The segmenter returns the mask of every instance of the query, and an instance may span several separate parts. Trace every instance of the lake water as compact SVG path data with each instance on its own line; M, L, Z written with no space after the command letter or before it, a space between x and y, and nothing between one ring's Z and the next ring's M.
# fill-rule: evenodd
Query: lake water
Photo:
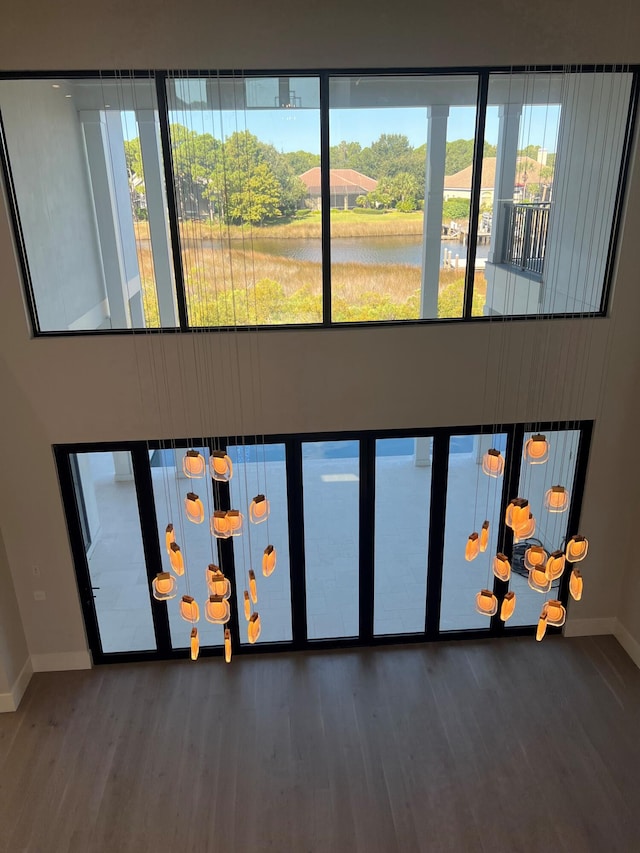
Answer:
M422 263L422 241L420 236L407 237L395 236L393 237L373 237L333 238L331 242L331 253L332 263L344 263L406 265L420 268ZM244 245L248 252L251 246L255 252L303 261L320 263L322 259L320 239L258 239L254 238L252 242L246 241ZM451 250L453 260L457 254L462 262L466 259L467 248L459 242L441 242L439 263L443 264L445 250ZM216 250L224 247L220 241L204 241L198 245L207 250ZM485 244L477 247L476 258L483 261L487 259L489 247ZM242 248L243 243L239 241L232 241L232 247ZM145 245L150 241L140 241Z

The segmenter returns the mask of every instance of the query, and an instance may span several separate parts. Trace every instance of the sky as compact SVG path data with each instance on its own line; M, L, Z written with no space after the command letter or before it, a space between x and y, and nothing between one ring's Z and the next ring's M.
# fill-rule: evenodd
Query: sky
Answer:
M191 128L200 133L211 133L218 138L247 129L264 142L272 144L278 151L287 152L301 150L316 154L320 153L319 110L276 109L270 110L224 111L221 126L220 112L189 111L170 114L170 121L185 124L189 121ZM330 111L330 141L333 146L343 140L359 142L364 147L368 146L383 133L405 134L414 148L426 143L427 113L425 108L378 108L373 109L343 109ZM519 147L523 148L530 144L539 145L551 152L556 151L560 107L556 105L525 107L522 114ZM475 107L451 107L448 121L447 140L473 139L475 130ZM488 106L485 139L495 146L498 136L498 107Z

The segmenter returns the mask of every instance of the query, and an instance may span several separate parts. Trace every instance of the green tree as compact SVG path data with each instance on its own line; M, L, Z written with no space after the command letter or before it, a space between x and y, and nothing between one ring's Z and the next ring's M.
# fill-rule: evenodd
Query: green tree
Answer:
M517 152L519 156L525 156L537 161L539 152L541 145L536 145L530 144L525 147L521 149Z
M349 168L361 171L361 166L360 157L362 148L359 142L347 142L343 140L338 145L330 147L330 167L333 169L340 169Z
M446 143L445 175L450 175L454 174L464 169L473 164L474 148L474 139L459 139ZM498 148L485 140L483 148L483 157L495 157Z
M299 176L310 169L320 165L320 155L301 150L293 152L287 152L282 155L295 175Z
M468 219L470 214L470 199L458 197L453 197L443 202L443 221L458 220Z
M369 147L362 149L359 157L360 163L360 171L369 176L379 180L384 177L392 177L402 172L411 172L413 165L413 149L409 142L408 137L402 134L381 134L379 138Z

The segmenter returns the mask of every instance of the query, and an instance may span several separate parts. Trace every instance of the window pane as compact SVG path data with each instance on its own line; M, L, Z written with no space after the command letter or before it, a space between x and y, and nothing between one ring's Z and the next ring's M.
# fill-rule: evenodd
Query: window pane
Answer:
M561 513L550 513L544 506L545 493L554 485L563 485L570 491L570 498L573 490L580 430L558 430L545 432L549 446L549 457L546 463L533 465L523 459L520 471L520 496L527 499L536 522L536 530L532 538L514 545L514 556L512 562L512 578L510 587L516 594L516 607L513 615L507 623L507 627L536 624L545 600L558 597L560 579L554 581L550 592L546 595L530 589L528 585L528 573L523 564L525 549L531 545L542 545L549 554L556 550L564 551L567 537L581 531L567 531L569 510ZM525 433L525 443L533 433Z
M202 78L169 78L168 83L169 118L189 322L192 326L267 325L321 322L322 316L319 78Z
M503 479L486 476L482 469L482 456L492 446L505 454L506 434L491 436L469 435L452 436L450 440L448 481L440 624L440 631L489 628L489 618L476 612L476 595L482 588L493 590L493 575L492 560L496 553ZM470 534L476 531L479 535L484 520L490 521L488 549L469 562L465 558L465 548Z
M159 128L154 79L120 80L13 80L0 82L0 104L40 331L97 330L176 325L175 298L159 137Z
M477 92L477 77L436 77L406 75L358 77L335 77L330 80L332 319L339 322L413 319L423 317L460 317L462 308Z
M230 485L232 507L240 509L246 517L245 535L234 540L234 556L236 579L236 591L240 624L240 637L243 644L247 642L246 623L242 615L244 606L243 591L248 588L248 570L254 569L259 599L253 609L260 613L261 633L258 642L292 641L290 576L288 542L288 517L285 448L284 444L228 446L228 452L235 469ZM270 514L266 521L257 525L248 523L248 508L253 498L260 494L265 494L270 504ZM262 566L264 550L271 543L277 552L276 568L268 578L263 575Z
M478 270L474 308L485 302L484 314L523 314L585 312L599 312L612 227L630 98L632 74L626 73L536 73L490 76L486 137L497 158L486 157L483 169L484 207L491 205L490 244L484 282Z
M399 634L425 631L425 617L427 573L427 560L431 483L431 438L404 438L400 439L384 439L376 441L375 503L374 600L374 634Z
M219 560L217 542L210 532L209 520L214 510L211 478L208 473L201 479L189 479L183 473L184 449L154 450L150 461L159 537L164 571L169 572L174 576L165 546L165 531L168 524L173 524L176 541L181 550L185 566L184 575L176 577L178 588L177 597L167 602L172 648L188 648L192 624L181 617L179 610L182 595L190 595L197 601L201 618L196 625L201 646L220 646L223 641L223 626L211 624L205 620L204 607L209 595L205 574L208 565L213 563L225 571L225 565ZM205 518L202 524L191 523L185 516L184 501L188 492L194 492L203 503ZM196 448L203 456L208 467L209 452L207 448Z
M359 632L359 447L358 441L327 441L302 443L306 585L308 639L358 636Z
M71 458L76 496L90 576L102 650L107 653L149 650L156 650L156 645L136 494L130 452L118 452L77 453Z

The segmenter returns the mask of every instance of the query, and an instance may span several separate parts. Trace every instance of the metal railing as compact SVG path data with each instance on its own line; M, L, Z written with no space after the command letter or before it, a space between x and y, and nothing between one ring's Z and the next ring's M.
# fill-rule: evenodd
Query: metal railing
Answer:
M505 206L502 263L516 267L535 276L542 276L547 239L550 203L543 203L531 204L507 202Z

